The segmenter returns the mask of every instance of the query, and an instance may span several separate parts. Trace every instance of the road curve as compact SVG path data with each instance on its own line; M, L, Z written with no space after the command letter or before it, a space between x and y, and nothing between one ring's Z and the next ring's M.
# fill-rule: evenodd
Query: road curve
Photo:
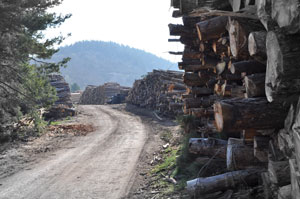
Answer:
M96 128L95 132L91 133L84 137L79 137L73 142L57 151L53 155L26 169L6 178L0 180L0 199L95 199L115 199L120 198L126 194L133 179L137 162L145 144L147 135L146 128L138 117L132 116L114 109L109 106L80 106L79 110L81 113L79 117L80 122L85 123L92 123Z

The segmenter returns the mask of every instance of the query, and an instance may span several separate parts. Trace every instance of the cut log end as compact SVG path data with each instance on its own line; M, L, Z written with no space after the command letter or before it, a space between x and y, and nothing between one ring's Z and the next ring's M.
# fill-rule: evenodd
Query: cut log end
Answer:
M248 44L249 52L251 56L255 55L257 52L257 47L255 39L253 34L251 32L248 39Z

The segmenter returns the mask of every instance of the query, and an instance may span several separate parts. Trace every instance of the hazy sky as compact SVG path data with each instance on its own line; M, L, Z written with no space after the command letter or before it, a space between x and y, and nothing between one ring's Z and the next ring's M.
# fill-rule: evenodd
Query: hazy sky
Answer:
M70 19L63 24L59 29L48 31L48 36L52 36L60 32L64 35L68 33L73 34L62 44L65 45L84 40L94 40L111 41L130 46L136 48L144 50L173 61L177 61L175 57L166 53L169 51L179 51L183 48L181 44L168 42L169 35L168 24L171 23L181 23L181 21L171 18L172 10L170 7L170 0L87 0L64 0L64 3L60 6L54 9L55 12L66 14L71 13L74 15Z

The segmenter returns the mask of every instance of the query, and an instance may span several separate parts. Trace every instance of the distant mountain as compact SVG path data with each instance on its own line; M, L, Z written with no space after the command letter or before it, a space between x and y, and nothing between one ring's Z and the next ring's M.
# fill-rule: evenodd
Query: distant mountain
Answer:
M83 89L88 85L100 85L106 82L116 82L124 86L132 86L135 79L139 79L143 75L155 69L177 70L175 63L170 62L147 52L126 46L117 44L112 42L92 41L82 41L69 46L62 47L58 53L53 56L52 61L58 61L65 57L71 57L71 61L68 63L68 67L66 69L62 69L62 73L65 77L66 81L71 84L76 83Z

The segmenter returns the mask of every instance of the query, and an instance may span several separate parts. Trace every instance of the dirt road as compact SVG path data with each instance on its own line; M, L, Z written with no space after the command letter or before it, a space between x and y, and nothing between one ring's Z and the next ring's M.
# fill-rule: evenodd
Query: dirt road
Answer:
M21 198L28 199L76 199L90 199L94 198L101 199L109 199L120 198L126 194L130 188L133 181L138 160L147 139L147 129L138 117L123 113L108 106L80 106L79 110L81 113L78 119L80 122L92 124L96 130L86 136L77 138L66 146L56 151L52 154L38 163L18 172L13 175L0 180L0 199L17 199Z

